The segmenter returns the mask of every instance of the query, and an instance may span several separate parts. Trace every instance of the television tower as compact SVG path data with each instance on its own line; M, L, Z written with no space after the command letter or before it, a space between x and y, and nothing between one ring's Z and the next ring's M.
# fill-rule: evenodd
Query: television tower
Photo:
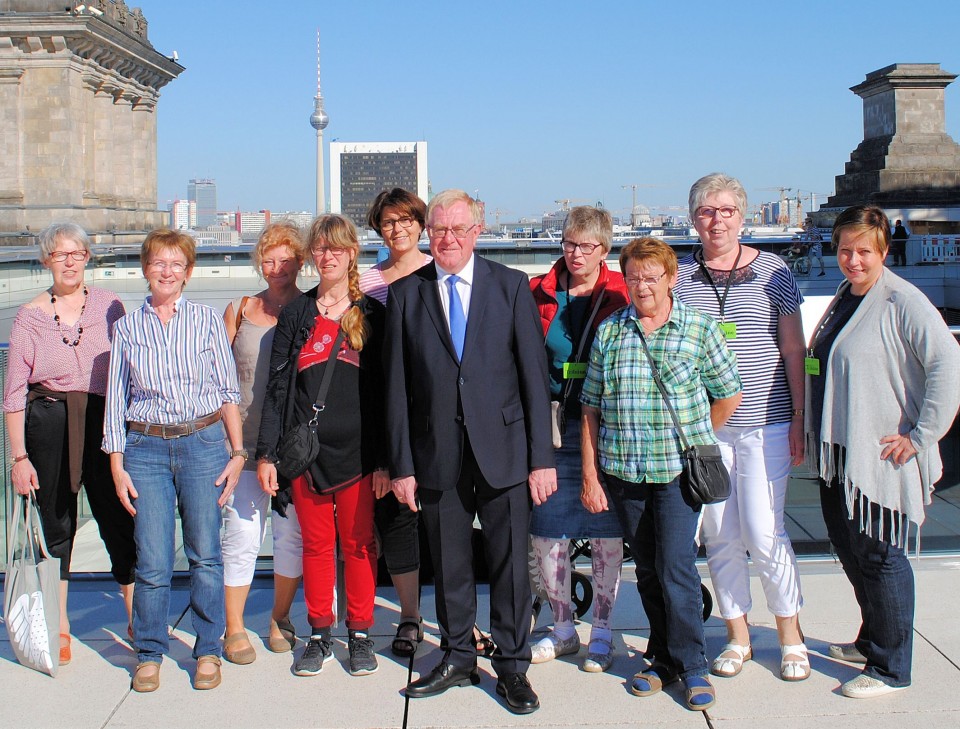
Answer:
M326 212L325 195L324 168L323 131L327 126L330 120L324 110L323 96L321 89L320 64L320 33L318 28L317 33L317 92L314 98L315 107L310 119L310 124L316 131L317 138L316 193L316 215L321 215Z

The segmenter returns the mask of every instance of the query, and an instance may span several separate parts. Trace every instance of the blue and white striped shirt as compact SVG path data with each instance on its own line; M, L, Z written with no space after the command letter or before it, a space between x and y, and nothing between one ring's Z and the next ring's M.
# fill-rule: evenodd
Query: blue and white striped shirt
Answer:
M110 357L103 450L109 453L125 451L126 421L168 424L192 421L219 410L224 403L239 404L240 396L235 363L222 318L214 308L181 298L177 301L173 318L164 327L152 306L149 296L143 306L127 314L116 323Z
M726 342L737 357L737 365L743 385L743 400L726 424L732 427L755 427L791 421L793 404L778 341L780 318L798 311L803 299L795 279L779 256L761 251L755 260L735 270L722 318L718 298L722 295L730 273L710 270L717 290L708 282L693 253L679 260L677 284L673 290L676 298L718 320L736 323L736 337Z

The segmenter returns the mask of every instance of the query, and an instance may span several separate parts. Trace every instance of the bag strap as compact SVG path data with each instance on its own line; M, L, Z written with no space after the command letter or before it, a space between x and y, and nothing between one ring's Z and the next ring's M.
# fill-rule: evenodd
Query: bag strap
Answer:
M664 386L661 376L647 344L644 336L638 325L638 333L646 356L650 365L653 377L674 424L684 450L689 449L689 445L685 437L677 415Z
M30 495L28 508L33 521L32 536L32 540L39 548L45 558L50 558L51 555L46 543L42 525L41 517L38 502L34 491L31 491Z
M589 317L583 329L575 356L572 362L580 362L587 339L593 323L597 315L605 293L605 289L602 289L599 293L597 300ZM560 404L561 411L565 408L565 404L572 390L574 379L568 379L561 397Z
M235 329L233 339L231 342L231 347L236 336L239 331L242 321L242 314L246 304L250 297L245 295L239 301L236 307L236 312Z
M313 418L309 421L308 425L313 426L317 425L317 420L319 413L325 409L325 400L332 378L334 368L337 361L339 350L345 336L342 328L340 328L338 335L334 342L332 352L325 369L318 391L315 402L312 406L314 413Z

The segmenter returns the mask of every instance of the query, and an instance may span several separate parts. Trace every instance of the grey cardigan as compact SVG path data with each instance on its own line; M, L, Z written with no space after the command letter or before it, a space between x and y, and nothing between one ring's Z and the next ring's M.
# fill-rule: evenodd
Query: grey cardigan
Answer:
M861 531L870 534L869 504L875 504L895 512L888 536L883 535L884 520L880 520L881 534L873 536L906 546L905 518L919 526L924 521L924 506L930 503L934 483L941 477L943 469L938 442L949 430L960 405L960 347L929 300L919 289L885 268L852 317L836 338L826 364L821 439L817 449L808 448L808 457L818 453L820 476L829 484L836 474L845 490L848 513L852 515L856 498L861 500ZM902 467L880 457L882 436L907 433L918 453ZM836 444L846 451L841 464L834 457ZM828 311L850 284L844 281Z

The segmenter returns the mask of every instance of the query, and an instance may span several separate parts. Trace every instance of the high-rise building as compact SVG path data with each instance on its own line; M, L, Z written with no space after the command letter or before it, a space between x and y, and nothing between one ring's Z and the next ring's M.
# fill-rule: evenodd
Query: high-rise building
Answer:
M197 227L204 227L215 225L217 221L217 201L216 182L212 179L193 179L188 182L187 196L188 200L196 203Z
M357 226L365 226L367 212L375 197L383 190L399 187L415 193L424 200L428 199L427 142L414 142L344 143L338 142L330 143L331 211L348 216Z
M170 226L175 230L186 230L196 228L197 224L196 202L192 201L177 199L170 204Z
M261 210L257 212L239 211L235 212L235 227L242 240L247 241L255 241L266 226L270 224L271 220L271 212L268 210Z

